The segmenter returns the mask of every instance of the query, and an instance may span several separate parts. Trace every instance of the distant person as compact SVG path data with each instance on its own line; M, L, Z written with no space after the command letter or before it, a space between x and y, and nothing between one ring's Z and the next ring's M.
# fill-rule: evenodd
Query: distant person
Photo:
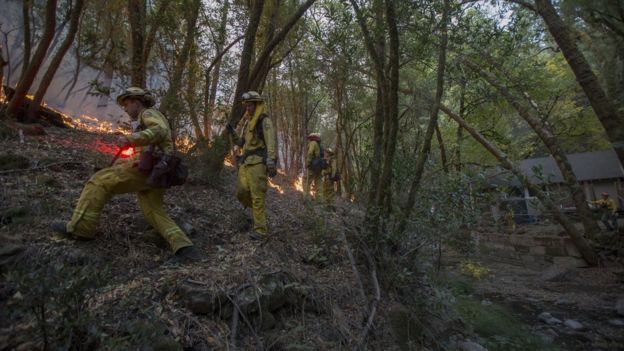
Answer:
M602 199L596 200L591 203L598 206L601 212L601 221L609 231L613 231L618 229L617 216L617 206L614 200L610 198L609 193L603 191L602 195Z
M327 163L327 168L322 170L323 182L323 197L326 204L330 209L334 209L335 199L335 195L336 191L335 189L336 185L340 180L340 176L337 168L337 164L335 154L331 147L324 150Z
M321 141L321 137L320 133L310 133L307 137L308 142L305 160L306 164L306 170L304 186L304 198L308 199L311 195L311 191L313 191L315 199L319 201L322 199L322 186L321 188L322 172L325 167L326 169L326 162L324 159L324 153Z
M138 202L146 220L153 226L168 243L175 254L175 260L183 262L203 259L203 253L195 247L188 237L168 215L163 208L164 188L156 188L147 184L147 175L138 170L138 163L141 154L148 145L160 148L166 153L173 152L173 143L170 126L164 115L154 108L155 100L152 95L143 89L135 87L130 87L117 97L117 102L130 117L133 122L139 122L132 134L118 137L119 147L132 146L136 151L135 155L127 159L118 159L113 166L99 170L91 177L84 187L70 222L55 222L50 226L53 230L66 237L76 240L92 240L104 206L115 194L137 193Z
M268 240L268 229L266 217L265 200L268 184L267 176L274 177L277 173L276 164L277 160L276 151L276 135L271 121L265 110L264 100L259 93L252 91L242 94L242 102L246 108L243 117L244 123L240 137L231 125L227 125L227 131L232 135L234 143L242 148L242 158L239 164L236 195L238 199L244 206L252 208L253 222L253 232L248 236L252 240Z

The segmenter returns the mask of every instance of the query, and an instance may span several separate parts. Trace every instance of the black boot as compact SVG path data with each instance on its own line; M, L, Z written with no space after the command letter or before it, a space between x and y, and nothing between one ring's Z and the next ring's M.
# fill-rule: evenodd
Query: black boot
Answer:
M89 241L94 239L92 238L75 235L67 230L67 223L65 222L53 222L50 226L50 228L64 238L79 241Z

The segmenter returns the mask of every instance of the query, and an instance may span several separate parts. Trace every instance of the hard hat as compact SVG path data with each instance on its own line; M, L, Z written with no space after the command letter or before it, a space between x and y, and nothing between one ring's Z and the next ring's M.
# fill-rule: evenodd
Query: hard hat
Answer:
M326 152L333 155L334 153L333 149L329 147L327 147L326 149L325 147L325 152Z
M309 138L316 138L320 139L321 135L320 133L311 133L306 137Z
M155 98L148 91L141 88L135 87L129 87L120 95L116 99L118 104L121 105L126 98L136 98L142 101L147 107L151 107L155 105Z
M609 193L606 192L602 192L601 195L604 196L609 196Z
M248 102L260 102L264 101L260 94L257 92L253 91L249 91L242 94L241 99L243 103Z

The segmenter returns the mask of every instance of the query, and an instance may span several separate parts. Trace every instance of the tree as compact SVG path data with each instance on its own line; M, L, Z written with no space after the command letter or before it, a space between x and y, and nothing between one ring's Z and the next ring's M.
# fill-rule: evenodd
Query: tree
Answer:
M15 92L7 107L6 115L10 117L16 117L18 109L22 107L26 96L33 82L46 55L49 46L54 36L56 21L56 10L57 0L48 0L45 9L45 20L44 31L36 50L31 60L30 60L28 69L21 77L15 89Z
M31 122L35 120L37 110L41 104L48 88L66 53L74 41L75 36L78 30L79 23L83 8L84 0L75 0L74 6L71 10L70 19L70 26L62 43L55 54L40 82L36 92L27 112L26 120Z
M570 29L564 23L552 4L550 0L535 0L534 4L519 0L511 0L535 12L541 16L545 23L550 33L558 45L571 68L574 73L579 84L583 89L588 99L598 118L604 127L608 137L620 161L620 166L624 171L624 145L622 142L624 139L624 115L616 109L614 104L608 97L599 82L597 77L588 62L583 53L579 49Z

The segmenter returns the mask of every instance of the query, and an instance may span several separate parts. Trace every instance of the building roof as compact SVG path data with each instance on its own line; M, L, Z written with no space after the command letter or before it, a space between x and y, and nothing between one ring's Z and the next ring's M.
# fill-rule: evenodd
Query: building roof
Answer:
M607 150L570 154L567 156L578 181L589 181L620 178L624 178L624 173L621 168L619 160L613 149ZM562 175L553 157L550 156L523 160L518 165L523 174L527 175L534 184L551 183L562 183L563 179ZM509 180L505 181L509 174L507 171L496 175L491 181L492 185L509 183ZM520 185L519 181L514 177L510 184L516 186ZM535 167L539 167L536 172Z
M578 181L586 181L619 178L624 178L624 174L622 171L619 160L613 149L599 151L571 154L567 155L569 161L576 176ZM552 156L539 158L529 159L521 161L520 166L522 172L528 176L532 176L531 180L539 184L544 182L557 183L563 182L563 177ZM533 170L536 166L541 167L544 180L538 178Z

